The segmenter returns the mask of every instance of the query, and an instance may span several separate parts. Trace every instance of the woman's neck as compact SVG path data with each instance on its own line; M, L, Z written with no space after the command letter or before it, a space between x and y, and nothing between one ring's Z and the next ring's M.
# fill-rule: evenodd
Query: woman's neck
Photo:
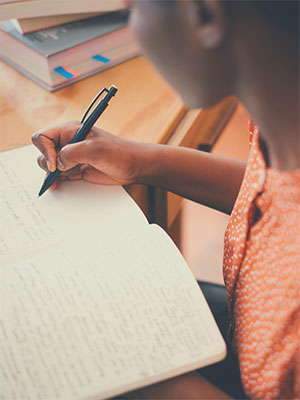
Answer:
M237 49L240 75L237 80L237 91L238 95L251 114L255 122L259 127L262 137L268 149L270 167L282 170L293 170L299 168L299 73L298 52L293 45L289 48L289 44L281 38L257 31L256 37L247 38L247 43L239 42Z

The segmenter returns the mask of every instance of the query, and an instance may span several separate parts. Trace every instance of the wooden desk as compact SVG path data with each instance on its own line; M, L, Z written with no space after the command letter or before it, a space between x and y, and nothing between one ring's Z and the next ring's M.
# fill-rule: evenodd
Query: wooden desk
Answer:
M0 63L0 151L16 148L31 143L31 134L39 129L59 124L69 120L80 119L91 100L100 89L105 86L116 85L119 90L117 95L96 125L101 128L117 135L139 141L177 145L182 145L195 148L204 147L207 151L211 147L234 110L236 105L236 100L232 98L227 99L212 109L207 111L199 110L187 111L177 95L161 78L151 65L142 57L138 57L54 93L49 93L3 63ZM157 222L166 227L171 227L180 209L180 197L172 195L168 195L163 191L136 185L127 189L135 199L152 222Z

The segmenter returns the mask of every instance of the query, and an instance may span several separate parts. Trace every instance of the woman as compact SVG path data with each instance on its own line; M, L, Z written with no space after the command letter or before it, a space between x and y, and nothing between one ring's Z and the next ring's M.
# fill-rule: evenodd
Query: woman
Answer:
M299 323L299 240L300 234L299 217L300 213L299 162L299 104L298 25L299 1L240 1L200 0L132 1L131 23L146 53L163 75L182 97L187 107L207 107L217 102L227 95L235 94L246 106L255 122L250 128L252 145L247 167L245 163L223 158L193 150L128 141L94 128L84 142L67 145L80 125L72 122L36 133L32 140L42 153L38 164L49 172L57 167L63 171L60 179L81 179L100 184L125 184L138 183L156 185L208 206L232 214L225 236L224 263L224 275L227 292L230 321L229 339L238 356L244 390L249 397L265 399L282 398L297 398L300 394L298 333ZM237 397L246 395L228 390L223 386L217 387L203 378L200 371L165 382L128 395L133 398L215 399L228 398L222 389Z

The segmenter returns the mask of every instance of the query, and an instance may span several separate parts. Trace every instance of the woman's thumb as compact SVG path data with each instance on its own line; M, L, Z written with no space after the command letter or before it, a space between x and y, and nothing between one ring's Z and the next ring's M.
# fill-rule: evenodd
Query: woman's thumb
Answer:
M84 163L89 164L90 160L89 150L90 146L87 145L87 141L77 143L69 144L63 147L58 154L57 159L57 168L62 171L70 169L79 164L83 164Z

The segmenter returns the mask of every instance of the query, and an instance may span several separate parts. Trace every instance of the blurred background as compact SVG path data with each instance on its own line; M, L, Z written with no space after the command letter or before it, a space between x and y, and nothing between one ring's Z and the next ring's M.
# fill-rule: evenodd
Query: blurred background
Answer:
M188 200L183 200L182 246L182 251L185 258L197 279L217 283L223 283L222 267L223 247L223 242L225 229L228 222L229 216L201 205L195 203ZM249 115L241 103L239 103L236 110L215 144L211 153L233 158L247 160L249 148L248 135L248 127Z

